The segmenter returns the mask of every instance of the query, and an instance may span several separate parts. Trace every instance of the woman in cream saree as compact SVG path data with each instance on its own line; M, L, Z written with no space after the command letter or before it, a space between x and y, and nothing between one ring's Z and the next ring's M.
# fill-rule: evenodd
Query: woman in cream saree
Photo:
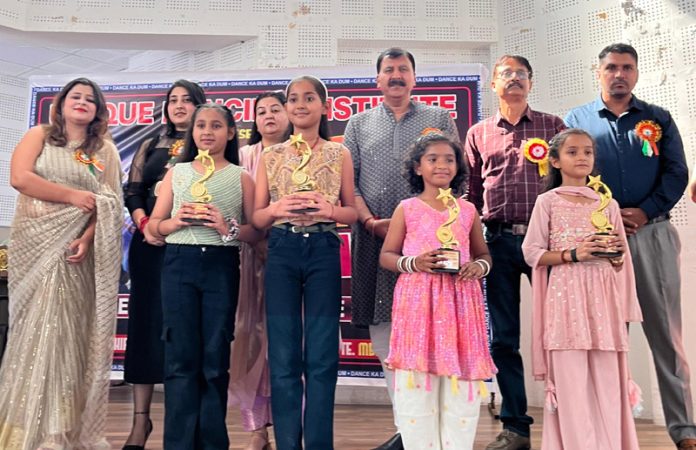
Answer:
M108 117L101 92L95 84L85 79L78 79L68 84L54 102L52 126L32 128L16 149L12 165L12 184L20 191L10 237L9 260L10 331L6 353L0 369L0 448L7 450L63 449L110 449L103 434L105 424L121 255L120 235L123 218L119 156L114 144L103 139ZM27 163L14 158L29 158L33 175L20 173ZM54 139L55 125L61 122L63 139Z

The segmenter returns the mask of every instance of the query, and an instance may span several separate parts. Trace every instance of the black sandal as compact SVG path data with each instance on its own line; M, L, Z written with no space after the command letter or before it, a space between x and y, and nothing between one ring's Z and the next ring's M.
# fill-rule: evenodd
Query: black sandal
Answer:
M149 437L153 430L153 425L152 421L148 416L148 424L147 429L145 435L145 441L142 446L138 445L123 445L122 450L145 450L145 445ZM149 415L150 411L145 411L143 412L134 412L134 415Z

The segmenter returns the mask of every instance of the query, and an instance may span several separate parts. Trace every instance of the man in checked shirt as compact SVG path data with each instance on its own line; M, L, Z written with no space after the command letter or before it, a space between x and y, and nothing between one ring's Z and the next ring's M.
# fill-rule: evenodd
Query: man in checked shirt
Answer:
M532 85L532 68L527 58L515 55L504 55L497 60L493 67L491 86L499 99L499 110L495 115L476 124L468 131L465 146L470 172L468 198L480 211L485 227L485 236L493 261L493 268L487 278L487 298L493 334L492 355L498 369L497 382L503 399L500 413L503 429L495 441L486 446L486 450L519 450L531 448L529 428L534 419L528 415L522 358L519 351L520 331L520 283L522 273L530 279L531 269L524 261L521 246L535 201L544 184L540 171L539 159L543 159L543 147L534 146L536 138L547 142L565 127L563 120L556 116L532 110L526 101Z

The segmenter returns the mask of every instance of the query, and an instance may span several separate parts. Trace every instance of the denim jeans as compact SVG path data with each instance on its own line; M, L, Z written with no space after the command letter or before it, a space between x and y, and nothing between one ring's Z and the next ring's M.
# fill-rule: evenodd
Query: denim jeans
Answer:
M499 371L496 377L501 394L503 398L500 413L500 417L504 427L528 438L533 418L527 415L527 404L522 356L519 351L520 343L520 290L521 274L531 278L531 269L524 260L521 247L524 236L518 236L502 231L497 227L487 227L485 233L486 239L493 262L493 267L486 280L488 304L493 335L492 344L492 357Z
M332 232L323 232L302 234L272 227L268 243L268 257L265 273L265 301L267 316L268 347L271 385L271 398L277 450L333 450L333 415L339 351L339 320L341 297L341 278L339 253L340 239Z
M163 336L165 343L165 408L164 449L169 450L211 450L228 449L229 443L226 425L227 391L229 376L230 344L233 338L235 316L239 286L239 251L237 247L181 245L168 244L166 250L162 272Z

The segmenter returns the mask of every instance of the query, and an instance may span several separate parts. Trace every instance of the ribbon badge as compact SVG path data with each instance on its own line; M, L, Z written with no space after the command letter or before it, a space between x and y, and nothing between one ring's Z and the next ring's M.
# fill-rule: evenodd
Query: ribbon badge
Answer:
M167 169L175 165L177 159L181 153L185 144L184 139L179 139L173 142L168 151L169 160L166 165Z
M638 122L635 128L636 135L643 140L642 152L645 157L652 157L653 155L659 156L659 150L656 144L662 137L662 131L660 126L653 121L647 120Z
M78 148L74 153L75 160L82 164L87 165L89 170L92 174L92 175L96 176L95 168L100 173L104 171L104 165L92 156L92 157L88 156L85 152Z
M428 127L424 129L423 129L420 135L421 136L425 136L429 134L443 134L443 132L438 128L432 127Z
M527 141L524 148L524 155L526 159L535 164L537 164L540 177L545 177L548 173L548 162L549 146L547 142L542 139L536 138L532 138Z

